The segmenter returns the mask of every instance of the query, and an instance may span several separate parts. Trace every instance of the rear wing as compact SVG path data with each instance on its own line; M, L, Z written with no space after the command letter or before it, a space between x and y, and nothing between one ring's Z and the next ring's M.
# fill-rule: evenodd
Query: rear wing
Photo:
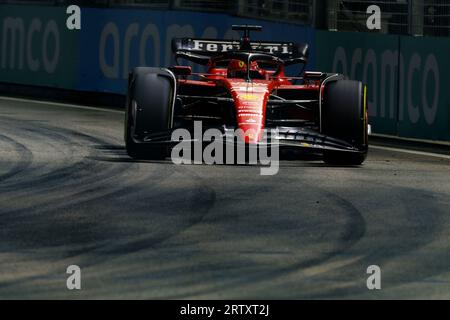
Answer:
M181 57L186 55L191 58L196 57L199 59L199 63L203 62L216 55L226 52L241 50L241 41L229 40L202 39L188 38L176 38L172 40L172 50L175 55ZM309 53L307 44L296 44L292 42L278 42L256 41L250 41L251 50L243 50L246 51L270 54L275 56L285 61L286 64L290 64L302 62L307 63L308 53Z

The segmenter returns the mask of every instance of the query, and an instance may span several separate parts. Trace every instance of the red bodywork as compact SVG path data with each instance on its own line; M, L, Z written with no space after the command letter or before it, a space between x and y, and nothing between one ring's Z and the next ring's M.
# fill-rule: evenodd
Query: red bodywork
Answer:
M246 143L253 144L257 143L261 140L266 121L267 102L271 94L276 91L286 92L291 91L291 95L296 95L301 96L300 91L313 91L317 94L319 87L319 83L312 83L300 85L294 85L285 75L283 69L275 77L272 71L261 70L266 79L255 79L248 81L244 79L227 77L227 69L210 66L206 74L196 74L203 78L203 80L179 80L179 86L191 86L203 88L221 87L226 89L230 94L233 99L237 123L237 128L242 131L242 138ZM296 114L304 118L312 115Z

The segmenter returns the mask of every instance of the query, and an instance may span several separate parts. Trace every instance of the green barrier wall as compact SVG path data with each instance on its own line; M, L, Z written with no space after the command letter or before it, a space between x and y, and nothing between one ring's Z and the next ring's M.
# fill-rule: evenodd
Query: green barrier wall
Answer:
M76 74L79 66L79 33L75 31L69 31L66 27L66 13L64 7L12 6L2 5L0 12L0 81L3 82L73 89L78 78Z
M398 134L405 137L445 140L450 140L450 81L448 76L450 72L450 43L448 39L442 38L424 38L400 37L400 44L402 77L400 81L403 85L399 93L399 111Z
M447 75L450 71L450 44L447 39L433 38L416 38L412 37L366 33L316 31L316 65L318 70L343 73L351 79L363 81L368 87L368 100L370 121L374 133L397 135L415 138L439 140L450 140L450 126L449 103L450 93Z

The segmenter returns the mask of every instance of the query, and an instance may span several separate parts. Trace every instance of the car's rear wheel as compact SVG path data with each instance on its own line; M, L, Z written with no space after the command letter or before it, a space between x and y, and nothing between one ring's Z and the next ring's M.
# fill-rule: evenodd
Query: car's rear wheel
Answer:
M359 152L337 151L326 151L324 154L324 162L329 164L346 165L359 165L363 163L366 158L368 149L368 131L366 105L367 105L366 90L362 83L358 81L346 80L338 80L325 85L324 100L322 108L322 132L326 135L337 138L349 143L360 151Z
M125 137L126 149L129 156L136 159L164 159L168 154L167 146L160 144L155 144L143 143L142 139L152 133L162 132L172 127L173 105L175 95L176 81L172 73L166 69L154 68L144 68L135 68L130 75L127 98L125 125Z

